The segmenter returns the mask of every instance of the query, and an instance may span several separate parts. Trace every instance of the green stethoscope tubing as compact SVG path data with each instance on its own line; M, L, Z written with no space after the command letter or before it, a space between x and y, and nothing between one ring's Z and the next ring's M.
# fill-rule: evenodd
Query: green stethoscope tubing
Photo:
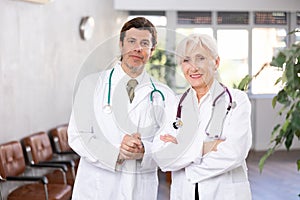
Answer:
M112 81L111 81L113 73L115 68L113 68L110 73L109 80L109 87L108 94L107 105L110 105L110 100L111 98L110 99L111 95L111 87L112 83L111 85Z
M153 95L156 91L157 92L161 95L163 101L165 101L165 98L163 94L160 90L156 89L156 88L151 78L150 79L151 83L153 87L153 89L150 94L150 101L153 102Z
M165 97L163 93L159 90L156 87L153 82L151 78L150 79L151 83L153 87L153 89L150 94L150 101L153 102L153 94L156 92L158 92L162 98L163 101L165 101ZM111 94L112 77L112 76L115 68L113 68L110 73L109 78L109 85L108 94L107 101L107 105L110 106Z

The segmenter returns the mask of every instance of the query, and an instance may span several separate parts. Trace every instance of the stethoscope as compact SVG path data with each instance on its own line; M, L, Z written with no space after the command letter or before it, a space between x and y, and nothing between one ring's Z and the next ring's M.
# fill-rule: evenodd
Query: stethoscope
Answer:
M229 91L227 87L221 84L224 90L215 98L212 104L212 109L214 109L216 105L216 103L221 97L223 95L226 93L227 93L229 98L229 102L226 109L226 113L224 118L223 121L228 114L231 109L235 108L236 104L232 99L232 96ZM174 129L177 129L183 126L183 123L181 119L182 103L186 97L189 92L191 88L187 89L180 99L177 109L176 120L173 124ZM205 131L208 136L210 136L210 135L207 130L208 126L209 127L212 117L212 115L206 127ZM217 138L218 138L218 136L214 136Z
M108 114L110 114L112 112L111 97L111 92L112 80L112 76L115 68L113 68L110 73L109 78L108 94L107 97L107 104L103 106L103 111ZM152 85L153 89L150 94L150 101L152 105L153 101L153 96L155 92L159 93L159 94L161 97L164 103L165 101L165 97L163 93L159 90L156 87L153 82L151 78L150 77L150 81Z

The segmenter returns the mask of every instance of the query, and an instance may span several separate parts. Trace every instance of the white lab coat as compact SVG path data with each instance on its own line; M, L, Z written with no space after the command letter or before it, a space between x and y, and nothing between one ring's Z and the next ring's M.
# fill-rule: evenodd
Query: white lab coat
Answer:
M250 200L251 196L250 187L247 174L247 169L245 160L251 147L252 139L251 125L250 123L251 107L249 99L245 93L236 89L229 89L233 99L236 103L236 107L230 111L225 120L222 135L226 140L218 145L217 151L212 151L202 157L203 142L206 138L205 129L208 123L212 109L212 98L210 92L202 98L199 105L193 90L189 92L182 105L182 115L183 127L188 126L187 130L196 130L194 131L185 131L181 132L175 129L170 126L161 132L161 134L169 133L177 138L178 144L161 142L158 135L153 142L153 157L163 171L172 171L171 200L178 200L195 199L195 183L198 183L199 200ZM225 101L229 102L228 94ZM212 87L216 85L216 80Z
M77 200L109 200L113 199L122 200L133 200L137 199L150 200L156 200L158 187L157 166L152 158L151 151L152 142L156 132L163 127L168 107L170 105L177 101L173 91L167 87L155 81L154 84L165 96L165 107L162 107L163 103L162 98L158 93L154 93L153 98L153 107L151 104L149 95L153 88L150 82L150 76L144 72L139 79L139 83L135 90L135 96L131 105L126 90L126 83L129 78L122 69L119 62L114 67L114 71L112 76L111 95L112 114L103 113L103 106L107 104L108 99L109 77L111 70L107 70L101 73L91 75L82 80L77 92L73 105L73 109L68 130L69 144L81 157L75 181L72 199ZM140 132L142 136L142 141L145 149L145 153L142 160L127 160L121 165L116 165L120 144L125 134L130 134L136 132Z

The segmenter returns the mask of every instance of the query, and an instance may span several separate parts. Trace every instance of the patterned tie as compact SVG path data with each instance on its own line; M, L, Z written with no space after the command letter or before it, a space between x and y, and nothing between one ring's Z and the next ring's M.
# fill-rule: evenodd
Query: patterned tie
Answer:
M136 79L130 79L127 84L127 90L130 101L131 104L134 97L134 90L138 83Z

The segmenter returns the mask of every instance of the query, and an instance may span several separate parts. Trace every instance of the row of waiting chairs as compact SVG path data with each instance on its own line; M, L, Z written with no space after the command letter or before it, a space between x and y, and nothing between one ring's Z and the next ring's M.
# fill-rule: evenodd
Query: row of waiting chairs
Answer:
M79 156L72 151L67 142L67 125L62 125L51 130L48 135L46 132L40 132L32 134L18 141L11 141L0 145L0 190L0 199L4 200L70 200L72 193L72 187L74 183L77 168L79 161Z

